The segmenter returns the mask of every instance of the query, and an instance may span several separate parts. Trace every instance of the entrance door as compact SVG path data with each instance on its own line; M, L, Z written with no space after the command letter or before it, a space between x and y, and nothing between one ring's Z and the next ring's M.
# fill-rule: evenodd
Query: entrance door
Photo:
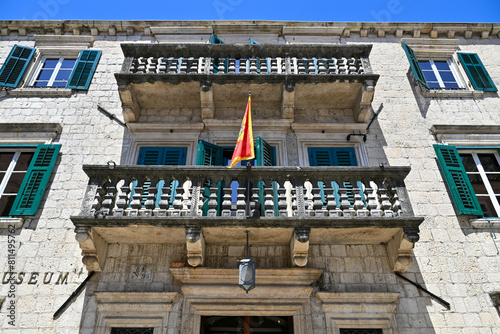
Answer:
M202 316L201 319L200 334L210 334L241 333L245 334L254 333L282 333L293 334L293 316Z

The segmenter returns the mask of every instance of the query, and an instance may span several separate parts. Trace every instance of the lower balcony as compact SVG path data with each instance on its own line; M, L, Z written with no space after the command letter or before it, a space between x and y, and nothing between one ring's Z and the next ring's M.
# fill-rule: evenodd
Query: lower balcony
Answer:
M246 231L250 231L250 245L289 245L293 266L306 266L309 244L387 244L388 254L395 271L405 271L409 265L413 246L418 239L419 226L424 218L414 216L403 181L411 168L406 167L237 167L230 169L223 167L187 166L87 166L83 167L89 178L89 182L80 214L71 218L76 228L76 237L83 251L84 262L89 270L100 270L106 257L107 243L155 243L186 244L188 263L192 266L203 265L205 244L245 245Z

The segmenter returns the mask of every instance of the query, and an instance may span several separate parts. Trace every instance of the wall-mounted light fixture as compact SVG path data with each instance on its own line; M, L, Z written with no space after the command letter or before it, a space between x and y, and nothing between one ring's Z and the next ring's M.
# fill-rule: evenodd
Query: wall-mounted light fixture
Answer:
M248 291L252 290L255 286L255 262L249 256L249 230L246 231L247 237L247 247L246 258L239 260L239 285L248 295Z

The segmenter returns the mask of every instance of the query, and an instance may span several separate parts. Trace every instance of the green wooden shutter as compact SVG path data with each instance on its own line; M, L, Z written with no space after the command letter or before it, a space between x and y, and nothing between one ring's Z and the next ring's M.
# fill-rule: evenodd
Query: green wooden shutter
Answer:
M439 145L435 144L434 147L438 160L439 165L441 169L455 205L458 214L469 215L483 216L483 213L466 172L456 147L448 145Z
M11 87L16 88L22 78L25 71L34 55L36 49L17 45L14 45L9 55L5 61L0 71L0 86Z
M491 91L497 92L496 87L481 61L478 55L474 53L458 53L458 56L471 82L476 90Z
M214 34L212 34L210 38L210 43L213 44L223 44L225 43Z
M77 61L66 86L66 88L82 90L86 90L89 86L98 63L101 55L101 50L82 50Z
M197 156L196 165L209 166L219 166L223 165L223 151L222 147L212 144L202 140L199 140L198 143Z
M403 41L401 42L403 49L404 49L412 70L416 80L426 88L429 89L427 82L419 64L418 60L413 50Z
M17 195L9 215L34 215L37 210L44 193L47 184L49 180L59 152L61 145L38 145L29 167L21 185L18 195Z
M275 148L269 144L259 136L255 140L255 144L256 166L276 166ZM264 207L265 198L264 189L266 184L262 181L258 183L259 191L259 195L261 210L261 215L264 215L265 205ZM276 181L273 181L272 184L273 189L274 205L274 210L275 216L279 216L278 205L278 185Z

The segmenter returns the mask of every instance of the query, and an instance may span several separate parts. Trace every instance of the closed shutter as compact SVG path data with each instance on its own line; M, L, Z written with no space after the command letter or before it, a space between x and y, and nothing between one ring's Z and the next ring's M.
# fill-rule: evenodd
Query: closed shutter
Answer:
M141 147L139 153L137 165L185 165L187 148L185 147ZM145 201L149 192L148 190L151 184L151 181L144 181L143 187L142 202ZM156 205L158 205L164 184L164 180L160 180L157 185ZM171 182L171 190L170 203L172 203L175 198L176 191L175 190L179 183L179 182L175 180ZM137 185L137 181L134 180L131 194L131 199L135 192L133 189Z
M21 185L19 192L10 211L10 215L35 215L49 180L59 152L61 145L39 145L36 150L26 174Z
M482 63L477 54L473 53L458 53L458 56L471 82L476 90L491 91L497 92L497 89L491 78Z
M309 153L309 161L311 166L325 167L332 166L358 166L354 148L350 147L338 148L333 147L327 148L319 148L313 147L308 149ZM352 192L353 185L349 182L344 182L344 187L348 189L347 194L351 206L354 202L354 196ZM320 189L320 193L323 203L327 202L324 192L325 187L323 182L318 182L318 186ZM333 181L331 185L334 190L335 197L338 204L340 200L340 196L338 193L339 185ZM359 181L357 186L361 189L360 193L364 202L364 194L362 189L362 185Z
M22 78L25 71L34 55L36 49L17 45L14 45L9 55L5 61L0 71L0 86L11 87L16 88Z
M426 88L429 89L428 85L417 58L414 52L406 43L402 41L401 43L403 48L404 49L412 70L414 75L415 79Z
M455 205L458 214L469 215L483 216L483 213L466 172L456 147L448 145L439 145L435 144L434 147L438 160L441 169Z
M275 149L264 140L260 137L257 137L255 141L256 145L255 149L256 157L256 166L276 166ZM261 215L264 215L265 209L265 196L264 192L265 184L262 180L258 183L259 191L259 198L261 206ZM273 181L272 184L273 189L274 205L274 210L275 216L279 216L278 203L278 185L276 181Z
M223 148L219 146L212 144L202 140L198 140L198 144L196 165L203 166L223 166ZM205 185L203 196L203 215L206 216L209 209L208 204L211 184L208 180ZM217 184L218 191L217 200L218 205L217 208L217 215L220 215L222 207L222 196L223 182L219 181Z
M66 86L66 88L82 90L86 90L89 86L98 63L101 55L101 50L82 50L77 61Z

